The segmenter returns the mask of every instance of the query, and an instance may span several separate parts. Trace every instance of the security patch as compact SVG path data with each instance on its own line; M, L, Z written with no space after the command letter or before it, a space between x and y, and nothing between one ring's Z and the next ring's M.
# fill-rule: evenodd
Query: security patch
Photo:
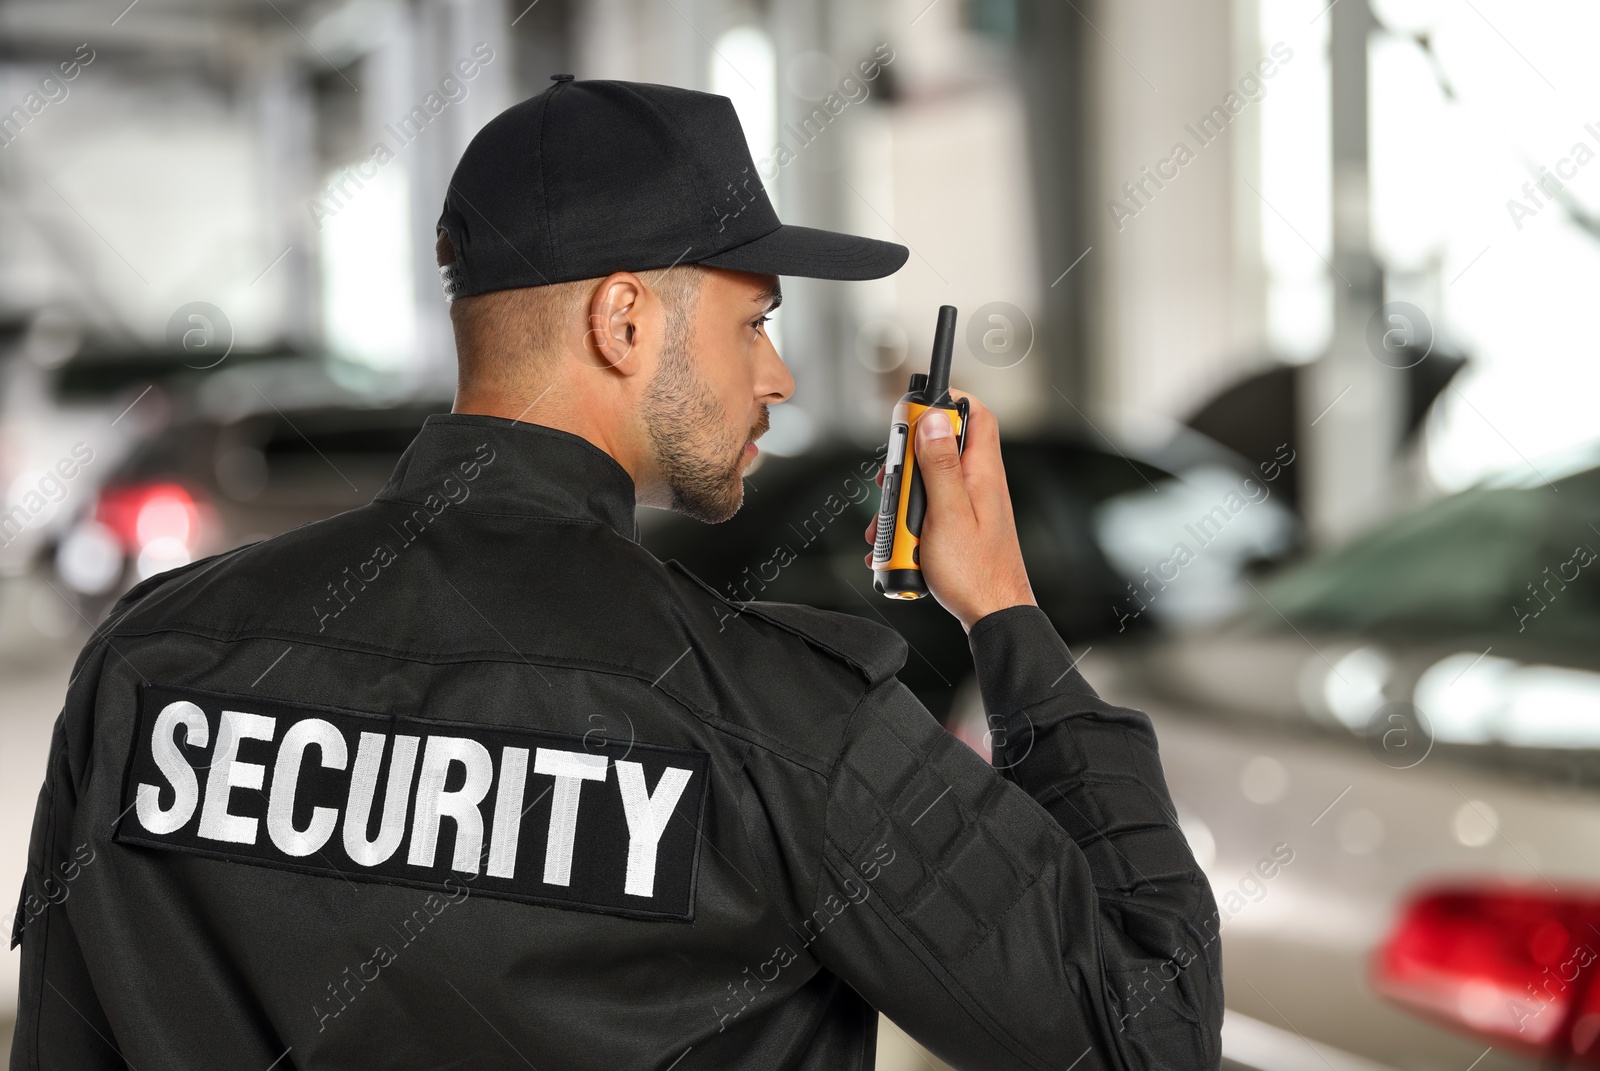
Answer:
M331 877L442 889L456 886L468 874L475 893L546 905L665 920L692 920L696 877L708 791L709 755L704 751L516 728L387 716L148 683L140 685L136 734L125 777L116 841Z

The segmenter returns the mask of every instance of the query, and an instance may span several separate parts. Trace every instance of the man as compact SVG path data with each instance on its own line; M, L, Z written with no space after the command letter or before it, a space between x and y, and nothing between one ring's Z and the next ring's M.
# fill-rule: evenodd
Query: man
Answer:
M1218 1067L1222 996L1215 902L1177 827L1148 719L1098 699L1032 596L1015 535L994 415L973 398L966 456L932 417L916 441L929 499L921 562L933 596L966 627L996 741L993 767L947 733L896 678L907 644L880 624L788 603L735 603L638 546L634 507L653 504L717 523L733 514L768 411L795 390L763 327L785 274L847 279L887 275L905 262L904 247L779 224L758 184L732 213L723 193L751 164L729 101L675 88L559 77L556 86L491 121L463 154L440 220L439 254L457 336L461 380L454 414L432 416L371 505L150 579L130 592L79 659L53 742L17 925L24 961L13 1068L858 1068L872 1066L878 1010L957 1068L1193 1069Z

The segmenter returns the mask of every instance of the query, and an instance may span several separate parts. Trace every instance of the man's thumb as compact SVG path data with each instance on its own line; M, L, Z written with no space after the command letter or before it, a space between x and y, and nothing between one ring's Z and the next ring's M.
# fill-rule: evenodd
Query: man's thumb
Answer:
M942 409L929 409L917 420L916 462L922 476L930 502L940 501L961 486L961 474L960 457L948 415Z

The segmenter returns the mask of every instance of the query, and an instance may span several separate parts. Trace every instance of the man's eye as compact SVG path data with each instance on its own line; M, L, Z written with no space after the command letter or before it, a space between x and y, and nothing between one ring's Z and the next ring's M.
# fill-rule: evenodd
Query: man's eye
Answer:
M759 330L764 325L770 321L772 317L768 315L764 315L751 322L751 326Z

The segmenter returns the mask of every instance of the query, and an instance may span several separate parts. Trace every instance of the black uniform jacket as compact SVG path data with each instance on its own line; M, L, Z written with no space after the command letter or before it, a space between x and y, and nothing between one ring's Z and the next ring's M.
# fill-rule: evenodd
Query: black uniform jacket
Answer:
M1039 608L1014 606L982 618L969 634L996 755L993 766L945 730L896 678L908 645L888 626L797 604L733 601L638 544L633 480L605 451L566 431L480 415L432 416L371 505L154 577L131 590L78 659L53 739L14 931L24 958L12 1069L511 1069L869 1068L880 1010L957 1069L1216 1069L1223 1001L1215 900L1177 826L1147 716L1100 700Z

